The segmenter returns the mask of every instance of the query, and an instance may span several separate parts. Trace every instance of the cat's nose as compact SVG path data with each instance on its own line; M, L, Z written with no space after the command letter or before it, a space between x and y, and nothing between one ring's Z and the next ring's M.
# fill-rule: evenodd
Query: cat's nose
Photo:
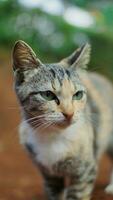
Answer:
M72 118L74 114L75 113L62 113L65 117L66 119L70 121Z

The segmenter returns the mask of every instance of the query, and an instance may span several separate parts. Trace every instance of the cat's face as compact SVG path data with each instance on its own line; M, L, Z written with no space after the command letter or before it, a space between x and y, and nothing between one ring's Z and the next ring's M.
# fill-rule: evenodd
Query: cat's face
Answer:
M24 115L27 119L30 124L35 128L42 130L52 128L65 128L78 121L85 107L86 103L87 96L85 88L81 82L77 73L77 68L86 66L89 60L90 47L87 45L78 50L69 57L56 64L42 64L36 57L36 56L32 50L26 43L20 41L15 44L13 55L13 65L15 73L15 86L16 92L23 110L24 111Z

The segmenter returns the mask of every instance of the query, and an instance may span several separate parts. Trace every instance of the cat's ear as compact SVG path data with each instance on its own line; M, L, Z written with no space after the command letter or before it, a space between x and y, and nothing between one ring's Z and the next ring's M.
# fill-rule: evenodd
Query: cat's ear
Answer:
M85 44L87 45L84 45L80 48L79 48L73 53L68 57L62 60L61 60L60 64L64 67L79 68L81 68L86 69L88 64L90 60L91 46L89 44Z
M29 45L27 44L23 41L20 40L16 42L14 47L13 50L13 66L14 72L16 69L25 70L39 67L42 64L40 60L38 59L37 59L36 55Z

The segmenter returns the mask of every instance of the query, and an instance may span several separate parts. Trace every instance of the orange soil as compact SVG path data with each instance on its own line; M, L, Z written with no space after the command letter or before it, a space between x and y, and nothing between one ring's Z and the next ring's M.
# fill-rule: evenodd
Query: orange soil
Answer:
M10 56L5 56L0 53L0 200L45 200L41 177L39 173L30 160L27 155L24 151L19 143L18 136L18 130L17 132L19 121L19 113L17 101L13 89L13 79L12 75L11 64L9 61ZM113 197L108 196L104 193L104 189L107 184L109 180L111 166L110 161L106 158L104 158L101 163L101 169L99 174L99 178L96 185L96 188L93 195L93 200L113 200Z

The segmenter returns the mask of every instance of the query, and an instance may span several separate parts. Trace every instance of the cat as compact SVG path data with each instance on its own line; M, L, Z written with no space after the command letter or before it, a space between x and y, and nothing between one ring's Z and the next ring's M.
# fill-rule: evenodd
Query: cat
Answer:
M21 110L22 120L19 131L20 139L20 143L24 146L34 163L40 170L43 177L46 192L48 200L58 200L62 199L67 200L90 200L94 186L98 171L98 164L101 157L104 152L107 152L112 159L113 157L113 94L113 85L101 75L99 75L93 72L87 72L87 66L90 60L91 48L90 44L84 45L76 50L73 54L57 63L49 64L43 64L28 44L21 40L16 42L13 51L13 60L14 80L15 89ZM113 174L110 183L106 188L106 192L113 194Z

